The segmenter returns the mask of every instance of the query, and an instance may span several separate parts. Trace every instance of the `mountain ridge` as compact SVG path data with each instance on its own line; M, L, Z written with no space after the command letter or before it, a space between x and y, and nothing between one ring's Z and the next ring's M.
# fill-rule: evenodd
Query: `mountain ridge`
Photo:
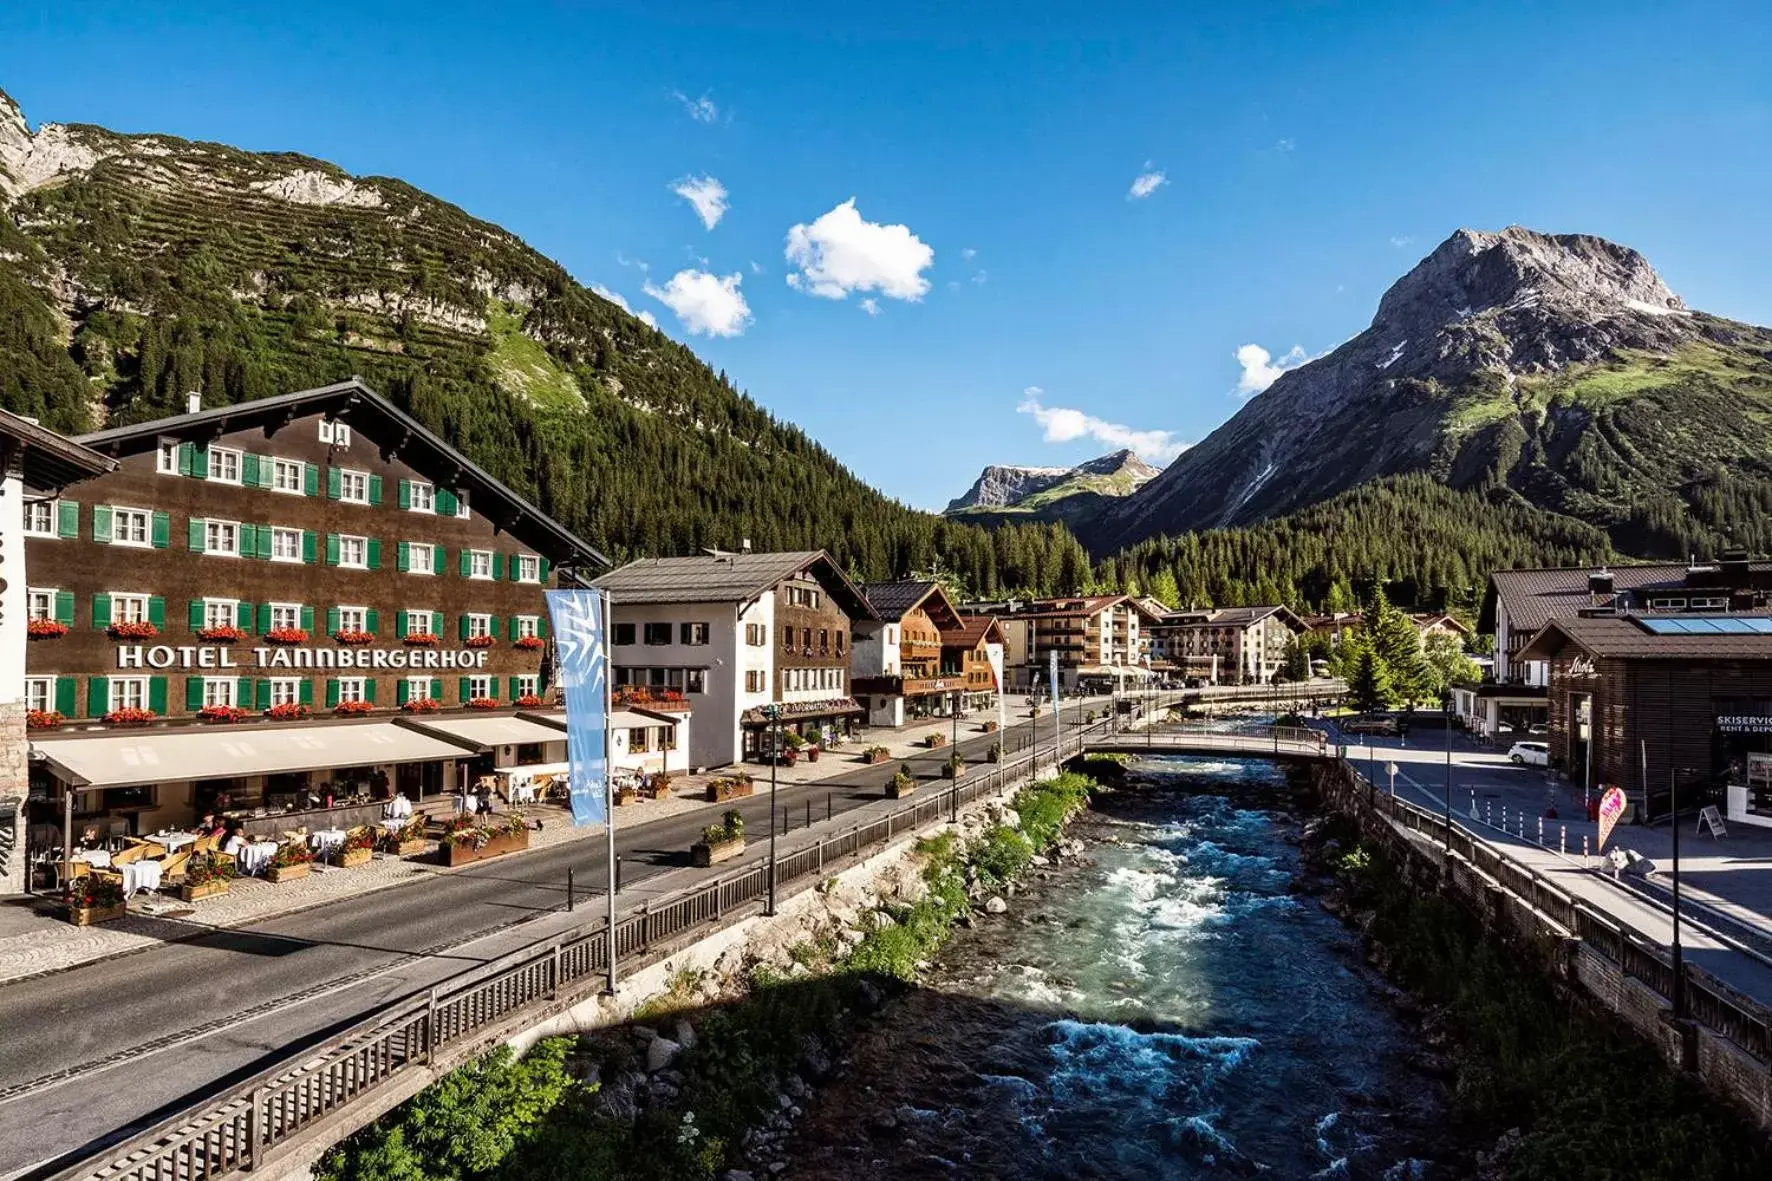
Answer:
M1126 448L1065 468L988 465L966 493L950 502L944 511L945 517L992 522L1024 519L1068 523L1093 519L1114 501L1134 493L1160 472Z

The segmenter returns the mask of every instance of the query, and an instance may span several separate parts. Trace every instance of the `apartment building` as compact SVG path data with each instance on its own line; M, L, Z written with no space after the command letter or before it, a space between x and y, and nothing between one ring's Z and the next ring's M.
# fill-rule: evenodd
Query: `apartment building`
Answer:
M1267 683L1282 670L1291 640L1310 629L1307 623L1285 606L1256 606L1171 612L1151 627L1152 662L1176 675L1202 678L1214 683Z
M1125 595L967 604L966 612L994 617L1002 630L1007 663L1006 677L1013 691L1040 692L1046 687L1051 654L1057 652L1061 692L1122 687L1151 678L1151 654L1147 628L1159 618L1139 600Z
M862 589L878 618L856 622L852 662L855 693L871 725L897 727L916 720L949 715L956 707L965 712L994 705L997 688L990 664L988 643L1002 644L1002 632L989 617L962 616L940 583L924 580L901 580L893 582L865 584Z

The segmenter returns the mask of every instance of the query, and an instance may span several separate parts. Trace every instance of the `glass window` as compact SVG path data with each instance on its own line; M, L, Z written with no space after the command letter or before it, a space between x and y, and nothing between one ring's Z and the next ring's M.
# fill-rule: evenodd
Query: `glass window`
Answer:
M464 491L457 493L457 502L456 517L459 519L468 519L470 515L468 494Z
M205 707L220 706L234 707L237 683L234 678L205 677L203 681L203 702Z
M434 513L436 505L434 485L416 481L409 484L409 507L411 511L426 513Z
M681 644L693 646L704 645L709 642L709 625L705 623L682 623L680 630Z
M369 481L368 474L360 471L342 470L339 479L340 492L339 499L345 502L363 504L367 504L369 499Z
M340 703L362 702L366 700L366 678L360 677L345 677L339 679L338 684L339 689L338 698Z
M517 692L515 696L531 696L538 695L538 676L532 674L518 675L515 679Z
M272 483L274 490L289 493L303 493L305 489L305 462L278 458L273 460Z
M160 474L179 475L179 444L177 440L162 439L157 443L156 460L156 471Z
M150 596L143 593L112 593L112 623L137 623L149 621L149 608Z
M146 709L148 698L148 677L112 677L109 683L109 699L108 706L111 711L126 709Z
M25 681L25 702L27 711L48 712L53 709L54 695L54 677L27 677Z
M691 693L704 693L706 672L704 669L686 669L685 674L685 691Z
M339 449L348 449L351 444L351 428L346 424L328 419L323 419L319 425L319 440L328 443Z
M531 615L521 615L515 617L518 637L523 638L537 636L539 629L539 617Z
M762 646L766 644L766 626L760 623L747 623L745 632L746 642L748 646Z
M124 545L147 546L151 544L150 521L150 514L147 510L123 508L114 508L113 513L113 543Z
M408 543L408 572L429 576L435 572L435 546L430 543Z
M667 622L649 622L644 624L644 643L648 645L667 645L671 643L672 625Z
M239 556L239 525L234 522L209 520L205 522L205 553L213 555L230 556Z
M55 601L56 591L52 589L30 588L27 592L27 618L31 620L47 620L53 618L55 611Z
M432 679L423 676L406 677L407 693L407 700L412 701L431 700Z
M339 630L348 632L353 631L358 632L367 631L367 608L360 606L340 606L338 610Z
M628 729L628 745L629 753L646 753L649 749L648 738L649 728L641 727Z
M339 565L344 568L367 569L367 539L360 536L341 535L339 539Z
M234 626L236 617L236 605L232 600L205 599L203 603L203 612L204 628L209 629Z
M275 706L300 704L302 680L298 678L273 678L270 682L270 705Z
M272 527L272 559L276 561L291 562L302 562L302 532L297 529L278 527Z
M613 631L613 644L618 645L631 645L635 643L635 625L631 623L615 623Z
M468 678L469 701L492 697L492 678L488 676L481 675Z
M469 577L477 579L491 579L493 554L489 551L481 550L470 550L469 555Z
M286 629L291 630L300 628L301 605L296 603L270 603L270 625L272 629Z
M487 636L491 634L490 615L471 613L465 616L467 634L468 638Z
M56 521L58 501L37 501L26 504L24 508L24 531L28 536L57 536Z
M241 469L242 453L238 450L211 446L208 450L208 478L213 481L237 484L241 483Z
M518 572L517 581L534 583L540 581L540 562L538 557L533 555L519 555L517 561Z

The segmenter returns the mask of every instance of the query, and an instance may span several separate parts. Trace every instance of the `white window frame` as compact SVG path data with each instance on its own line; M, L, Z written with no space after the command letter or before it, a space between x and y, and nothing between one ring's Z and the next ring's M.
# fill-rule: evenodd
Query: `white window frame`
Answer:
M203 597L204 629L237 626L237 602L232 600L208 597Z
M457 505L456 514L457 519L467 519L472 515L469 506L468 494L464 491L456 492L457 498Z
M141 548L152 548L152 511L145 509L121 506L110 506L112 511L112 544ZM139 521L141 535L139 540L125 534L135 532L124 528L126 520L133 523Z
M145 593L131 592L111 592L111 616L113 624L124 623L147 622L149 618L151 596Z
M478 637L491 635L491 618L489 613L464 613L466 638L470 639Z
M362 702L366 701L366 688L367 678L359 676L338 678L338 704Z
M55 699L55 676L27 676L24 681L24 700L27 711L53 712Z
M272 538L271 561L300 564L303 560L303 530L277 526L272 526ZM288 553L281 552L285 543L290 543Z
M58 588L49 588L29 587L26 592L27 620L33 621L54 619L55 614L55 602Z
M166 475L180 475L179 455L180 440L162 438L157 441L156 458L156 473Z
M25 536L54 538L59 536L59 500L39 500L26 503L23 507L23 532Z
M481 674L468 677L468 701L492 697L493 676Z
M339 535L339 557L338 564L340 568L364 570L368 569L368 537L359 535ZM347 557L347 549L349 545L354 545L360 549L356 560L352 560Z
M204 555L212 556L240 557L240 522L215 519L205 519L204 524ZM231 547L220 546L218 539L225 535L230 538Z
M286 494L304 495L306 490L306 465L304 461L281 458L272 458L272 490ZM284 479L292 474L292 482L286 485Z
M202 681L203 685L203 708L216 707L233 707L239 704L237 698L238 682L232 677L203 677Z
M348 450L351 444L351 427L347 424L324 418L319 422L318 433L319 440L340 449Z
M539 634L539 616L533 615L519 615L514 617L516 625L518 639L536 636Z
M413 701L432 700L432 678L427 676L409 676L404 679L407 687L407 701Z
M515 678L517 692L512 696L517 697L533 695L539 695L539 676L535 674L518 674Z
M407 542L408 573L430 576L435 575L435 566L436 544L428 542ZM420 559L421 551L423 555L422 563Z
M370 473L354 469L339 469L339 502L360 505L369 505Z
M410 635L416 633L432 634L432 625L434 612L429 610L411 609L406 609L402 611L406 634Z
M212 446L207 449L206 479L213 482L238 485L242 483L244 454L240 449ZM226 469L231 465L232 470L230 475Z
M149 678L145 676L111 677L108 684L107 713L127 708L147 710L149 698Z
M427 482L408 481L408 511L435 515L436 510L436 485Z
M341 605L337 607L338 617L338 631L343 632L366 632L368 607L355 605Z
M279 677L270 679L269 687L270 697L269 704L273 707L281 705L294 705L300 703L302 678L296 677Z
M1688 610L1725 610L1728 606L1728 599L1724 596L1702 596L1689 598L1688 603Z
M523 583L540 583L540 559L537 555L519 554L517 560L517 577L515 581Z
M269 607L271 629L300 629L302 604L290 602L270 602Z
M469 549L469 579L492 581L492 574L493 552L489 550ZM480 569L484 562L484 570Z

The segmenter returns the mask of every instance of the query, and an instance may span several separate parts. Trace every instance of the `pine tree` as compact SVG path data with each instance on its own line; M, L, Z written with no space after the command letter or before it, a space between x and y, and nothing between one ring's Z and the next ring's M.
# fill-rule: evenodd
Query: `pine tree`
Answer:
M1352 674L1349 679L1349 693L1356 707L1363 713L1392 708L1396 703L1397 697L1385 664L1370 645L1361 641L1353 658Z

